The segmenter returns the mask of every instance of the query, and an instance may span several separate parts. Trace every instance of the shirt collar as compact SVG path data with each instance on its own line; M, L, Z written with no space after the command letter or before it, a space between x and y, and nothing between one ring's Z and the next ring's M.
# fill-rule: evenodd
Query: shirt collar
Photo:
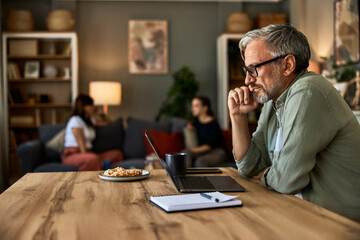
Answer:
M273 107L275 110L275 111L283 106L286 100L287 94L292 85L302 76L309 71L306 70L308 69L305 69L301 71L295 79L288 87L279 97L276 102L273 102Z

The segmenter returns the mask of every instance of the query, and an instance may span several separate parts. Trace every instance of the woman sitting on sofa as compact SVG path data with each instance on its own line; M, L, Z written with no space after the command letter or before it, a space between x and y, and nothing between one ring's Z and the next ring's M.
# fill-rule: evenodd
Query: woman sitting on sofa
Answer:
M78 167L79 171L100 170L103 168L103 160L110 160L112 164L123 160L123 153L119 150L113 150L98 154L91 151L92 147L92 142L95 138L95 131L93 122L91 120L91 116L95 114L96 108L93 103L93 99L89 96L80 94L76 99L72 115L66 126L65 135L64 153L63 154L62 163L69 165Z
M196 134L197 142L196 146L187 149L187 167L195 166L196 167L205 167L214 166L219 163L225 161L227 159L222 132L219 125L214 116L214 112L211 108L211 104L210 100L206 97L200 96L196 96L192 101L192 113L195 118L193 122L188 124L186 131L194 131Z

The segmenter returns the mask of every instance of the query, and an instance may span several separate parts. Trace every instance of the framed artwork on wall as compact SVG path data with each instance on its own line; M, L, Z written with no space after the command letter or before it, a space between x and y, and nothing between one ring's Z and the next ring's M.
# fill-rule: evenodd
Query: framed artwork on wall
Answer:
M132 74L164 74L168 73L168 25L166 20L129 20L128 27L128 58L129 72Z
M335 0L335 27L334 31L335 35L335 57L337 65L343 65L347 63L354 63L360 61L360 50L359 31L360 27L359 22L359 4L360 0Z
M27 61L26 63L25 61L24 78L29 79L39 78L40 72L39 74L40 69L40 65L39 61Z

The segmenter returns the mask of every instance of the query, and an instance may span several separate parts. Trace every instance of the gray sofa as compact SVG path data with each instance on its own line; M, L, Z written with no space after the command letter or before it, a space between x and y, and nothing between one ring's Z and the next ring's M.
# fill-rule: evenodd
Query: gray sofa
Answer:
M125 160L112 166L112 167L121 166L125 168L144 168L145 164L146 146L144 141L143 132L145 129L149 129L171 133L177 131L181 131L186 124L186 120L174 118L167 124L137 119L130 117L127 120L127 127L125 131L122 117L107 126L96 128L96 139L93 143L93 152L104 152L108 150L116 149L123 150ZM66 171L77 171L76 167L65 165L61 163L61 153L50 148L46 144L53 139L61 130L65 128L65 124L57 125L41 125L38 129L40 139L30 141L22 144L17 148L16 153L20 162L20 170L22 176L29 172L43 172Z

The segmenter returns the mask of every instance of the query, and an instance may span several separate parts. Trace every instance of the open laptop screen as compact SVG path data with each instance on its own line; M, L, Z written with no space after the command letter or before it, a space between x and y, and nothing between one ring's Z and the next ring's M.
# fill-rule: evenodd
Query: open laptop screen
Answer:
M145 130L145 135L147 139L150 144L150 145L154 151L154 152L158 158L161 164L166 170L170 176L172 176L171 172L165 160L165 155L161 153L155 144L148 131L149 130Z

